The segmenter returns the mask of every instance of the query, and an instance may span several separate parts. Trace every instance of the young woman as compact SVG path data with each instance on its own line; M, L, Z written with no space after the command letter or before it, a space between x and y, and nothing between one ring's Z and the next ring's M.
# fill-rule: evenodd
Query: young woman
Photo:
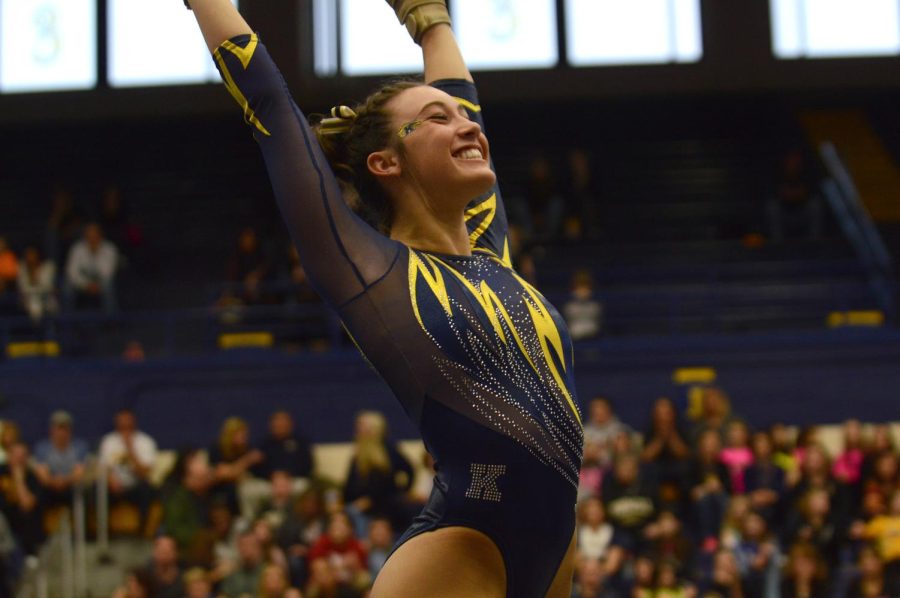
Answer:
M308 126L263 45L228 0L191 0L191 5L229 91L240 104L263 153L278 202L311 281L340 317L358 346L391 387L418 428L438 467L430 502L402 537L373 586L372 597L413 596L568 597L573 576L575 507L583 432L574 386L571 343L562 318L542 296L510 268L506 218L491 163L476 91L453 35L444 0L394 0L389 3L423 50L426 84L400 83L384 86L357 108L339 107L315 127ZM358 205L366 220L349 208L346 200Z

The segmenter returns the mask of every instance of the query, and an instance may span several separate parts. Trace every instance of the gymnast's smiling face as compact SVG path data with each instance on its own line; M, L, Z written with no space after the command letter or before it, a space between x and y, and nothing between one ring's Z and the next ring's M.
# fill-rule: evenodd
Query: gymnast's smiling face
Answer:
M388 105L396 133L394 153L387 152L395 161L384 162L376 166L392 168L388 173L401 185L405 185L428 200L455 207L457 203L463 208L472 199L489 191L496 181L496 176L490 166L489 144L478 123L470 119L465 109L447 93L427 85L407 89L392 99Z

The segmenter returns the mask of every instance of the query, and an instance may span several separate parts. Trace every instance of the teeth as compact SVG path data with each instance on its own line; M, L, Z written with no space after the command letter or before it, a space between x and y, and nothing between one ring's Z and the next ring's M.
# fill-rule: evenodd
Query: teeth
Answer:
M471 148L461 152L457 154L457 157L464 160L479 159L477 160L483 159L483 155L481 151L477 149Z

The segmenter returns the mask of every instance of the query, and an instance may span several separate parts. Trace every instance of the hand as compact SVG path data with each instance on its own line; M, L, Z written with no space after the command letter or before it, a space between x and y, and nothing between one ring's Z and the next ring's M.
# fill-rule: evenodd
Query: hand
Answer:
M421 43L422 38L426 31L439 24L451 24L445 0L387 0L387 2L395 12L401 24L405 25L410 35L417 44Z

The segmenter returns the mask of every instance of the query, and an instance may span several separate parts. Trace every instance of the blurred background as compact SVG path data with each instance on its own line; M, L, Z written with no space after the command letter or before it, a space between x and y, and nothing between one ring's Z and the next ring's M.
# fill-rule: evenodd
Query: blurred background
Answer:
M875 426L895 420L900 367L895 259L900 250L900 4L894 0L450 0L458 39L474 71L511 226L515 265L568 319L575 341L578 390L586 411L591 397L609 398L620 421L639 432L628 452L650 445L659 397L668 397L684 432L687 451L675 461L694 459L704 416L716 420L716 400L705 397L727 392L725 401L751 432L824 428L818 439L790 437L799 447L822 446L826 457L836 460L848 450L837 424L859 419L866 452ZM159 493L167 473L177 482L192 449L210 449L238 416L249 438L223 462L244 464L227 472L212 462L218 484L273 474L243 460L273 434L275 446L291 435L302 436L316 466L290 475L326 491L345 490L360 410L379 410L420 478L428 479L415 431L387 388L359 357L338 323L314 295L278 215L261 159L240 113L220 83L191 15L177 0L0 0L0 443L7 455L20 443L33 451L63 409L84 445L85 478L69 482L84 504L56 504L84 516L40 522L40 533L15 530L5 576L25 592L106 595L122 580L129 557L98 560L110 556L108 498L97 498L101 487L112 491L99 442L114 429L114 415L127 409L158 447L151 493L131 501L139 506L131 528L113 517L136 563L148 554L150 537L168 531L147 514L166 511ZM326 112L334 104L360 102L377 82L394 73L415 73L421 57L384 3L376 0L239 1L306 113ZM639 452L642 471L666 491L652 491L658 512L672 512L710 559L680 560L676 577L702 585L732 565L720 554L719 521L704 529L687 487L666 485L656 457ZM852 524L876 516L862 512L864 473L851 481L830 476L829 497L841 496L841 541L829 547L829 595L847 594L864 567L866 539L848 534ZM584 558L584 596L639 583L643 548L622 544L625 557ZM766 520L780 541L779 573L796 543L791 522ZM313 558L287 569L289 581L302 590L310 581ZM284 410L297 425L284 439L271 430L273 414ZM245 503L231 505L250 530L260 514ZM743 588L745 596L770 596L786 577L770 576L768 590ZM783 501L809 501L807 486L792 486ZM33 494L44 497L49 479L36 473ZM604 448L603 468L612 478L613 445ZM882 492L887 514L897 471ZM201 573L217 570L217 560L200 561ZM666 576L665 560L658 554L649 561ZM900 555L879 554L886 568ZM738 482L725 495L744 495ZM865 453L873 468L880 451ZM599 485L584 496L604 497Z

